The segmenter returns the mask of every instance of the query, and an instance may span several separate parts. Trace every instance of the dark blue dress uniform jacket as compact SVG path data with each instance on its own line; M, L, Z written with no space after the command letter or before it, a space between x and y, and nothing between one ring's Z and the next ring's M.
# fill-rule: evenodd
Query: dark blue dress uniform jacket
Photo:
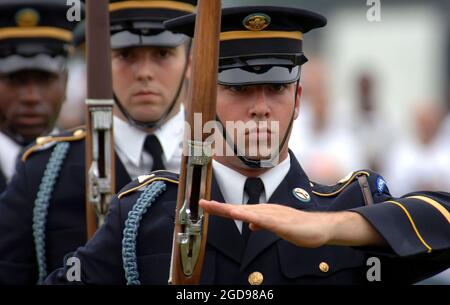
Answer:
M365 170L375 204L365 207L361 189L354 175L349 179L332 187L314 185L309 180L295 158L291 155L291 166L290 170L269 201L305 211L339 211L352 209L367 218L388 242L389 248L359 248L328 246L312 249L298 247L283 240L268 231L252 232L246 248L234 221L216 216L210 216L205 261L202 273L201 284L248 284L248 276L257 270L264 276L263 284L344 284L367 283L366 274L368 270L367 259L373 255L381 259L381 281L386 282L413 282L441 271L450 266L450 226L449 221L450 193L419 193L393 199L377 174ZM122 260L122 243L124 224L128 214L142 192L138 182L133 182L122 190L120 195L113 200L107 222L87 244L68 256L78 256L81 266L81 282L88 284L126 284ZM142 218L137 238L137 262L140 283L145 284L167 284L174 226L174 215L178 185L166 180L176 180L176 175L160 171L157 176L167 184L167 189L153 204ZM70 265L55 271L46 279L46 283L66 283ZM311 202L303 202L294 197L292 189L300 187L311 194ZM212 198L219 201L223 199L217 183L213 181Z
M54 146L37 151L30 155L26 161L19 160L16 167L16 174L5 191L0 197L0 283L11 284L35 284L37 280L37 267L35 249L32 230L32 222L34 203L43 174ZM85 199L85 143L83 138L79 140L70 142L70 147L53 191L48 212L46 228L46 255L48 271L54 270L63 263L64 255L82 245L86 244ZM120 189L131 180L120 160L116 157L116 189Z

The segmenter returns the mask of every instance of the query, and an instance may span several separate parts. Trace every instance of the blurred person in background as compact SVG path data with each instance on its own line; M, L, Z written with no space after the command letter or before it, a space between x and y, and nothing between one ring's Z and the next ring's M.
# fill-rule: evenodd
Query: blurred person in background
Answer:
M443 120L441 132L440 136L443 140L447 142L447 143L450 148L450 83L449 81L448 88L449 86L448 94L447 109L445 117Z
M415 137L411 138L403 138L388 150L387 159L383 165L386 179L390 182L392 192L399 194L408 189L420 191L424 189L450 191L450 134L449 125L450 121L448 115L446 120L444 119L445 113L444 106L433 100L430 100L418 105L414 110ZM421 284L450 284L450 269L441 273L420 283Z
M73 31L73 43L76 50L74 55L70 59L68 65L69 78L68 79L68 91L74 93L68 96L61 110L58 120L58 126L65 129L75 128L84 124L85 124L85 101L87 93L86 55L86 48L85 35L86 27L85 22L80 22Z
M319 181L326 184L332 184L349 173L352 169L366 167L366 160L362 150L357 144L356 139L346 124L333 115L329 100L328 91L329 87L325 65L320 58L315 58L310 60L303 70L304 81L302 81L303 91L303 100L299 117L294 123L291 138L289 144L290 148L301 162L309 176L313 180Z
M419 191L424 189L431 190L450 190L450 146L448 142L448 135L443 134L443 122L445 111L444 106L432 100L418 104L413 111L415 131L412 137L400 139L395 144L389 148L386 158L383 164L383 170L386 174L385 175L391 186L391 191L395 194L400 194L407 190L412 191Z
M67 87L68 92L71 92L64 103L57 121L57 126L66 130L78 127L85 124L85 102L87 90L86 85L86 68L84 58L82 54L77 54L68 60L68 82Z
M44 1L18 0L8 0L0 2L0 174L0 193L3 191L15 172L15 162L21 150L39 137L54 131L55 123L66 95L67 75L67 59L72 41L72 30L77 22L69 22L66 17L67 7L65 1L49 0Z
M161 23L165 20L195 11L196 0L170 1L131 1L109 0L112 77L112 85L115 96L114 115L115 189L119 190L131 180L136 178L148 171L165 169L176 172L180 166L184 125L184 112L181 104L185 98L184 81L188 77L190 40L187 36L166 31ZM85 142L86 132L82 127L71 131L46 138L44 143L38 141L25 151L17 165L16 173L0 198L0 284L31 284L42 281L45 274L61 264L65 253L78 247L86 242L86 223ZM83 37L76 36L76 41L83 41ZM63 6L67 8L64 0L58 0Z
M369 70L359 74L356 79L357 101L357 115L352 122L352 133L357 137L358 145L366 158L367 163L366 167L376 171L380 171L380 159L383 151L395 137L391 124L385 120L383 118L379 111L379 104L376 97L376 80L373 74ZM389 134L391 136L385 136Z
M419 190L428 189L438 189L446 191L450 191L450 115L445 110L444 104L440 104L433 100L430 100L425 103L417 106L414 112L415 113L416 137L398 145L393 147L394 152L387 161L386 170L390 166L394 166L391 170L386 172L387 179L392 179L391 183L393 192L400 192L404 189L408 188ZM419 283L423 285L435 285L450 284L450 269ZM404 169L409 169L413 174L407 175L401 172Z

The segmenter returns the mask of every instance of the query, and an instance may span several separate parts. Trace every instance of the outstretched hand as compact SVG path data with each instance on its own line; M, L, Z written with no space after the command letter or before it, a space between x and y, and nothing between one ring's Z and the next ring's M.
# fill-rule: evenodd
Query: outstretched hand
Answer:
M249 228L254 231L261 229L265 229L271 231L286 240L299 246L308 247L318 247L324 245L328 238L327 236L320 220L321 216L317 213L307 213L285 206L274 204L240 205L219 203L215 201L200 200L200 206L209 213L224 217L243 221L249 223Z
M208 213L227 218L248 222L250 230L266 229L276 234L282 238L298 246L312 248L319 247L325 245L360 246L377 246L387 244L384 240L370 224L360 215L354 212L338 212L334 213L320 212L306 212L294 209L283 205L262 203L253 205L241 205L220 203L215 201L209 201L201 199L199 203L202 208Z

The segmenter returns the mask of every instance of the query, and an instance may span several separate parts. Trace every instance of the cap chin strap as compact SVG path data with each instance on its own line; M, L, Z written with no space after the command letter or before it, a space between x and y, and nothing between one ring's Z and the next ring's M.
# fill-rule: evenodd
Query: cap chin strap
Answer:
M280 151L284 146L292 129L294 119L295 115L295 105L297 101L298 97L297 92L299 86L300 78L296 83L296 87L294 99L294 106L288 128L274 156L267 160L253 160L239 154L237 146L233 142L229 136L223 124L218 116L216 116L216 120L222 127L223 132L222 135L225 140L229 146L233 148L234 153L238 158L246 167L251 168L271 168L275 166L274 161L279 155Z
M173 99L169 107L163 114L160 118L154 121L147 122L134 119L125 108L114 93L113 97L116 104L129 123L133 126L137 128L146 130L149 129L154 129L158 128L163 124L174 108L177 102L183 88L184 83L184 79L189 65L189 52L187 52L186 61L183 71L182 77L174 98Z

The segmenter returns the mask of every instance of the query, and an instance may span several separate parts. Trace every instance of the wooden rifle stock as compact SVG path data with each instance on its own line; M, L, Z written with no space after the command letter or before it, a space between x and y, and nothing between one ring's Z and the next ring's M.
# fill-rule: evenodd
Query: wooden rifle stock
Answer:
M177 201L175 226L173 238L173 244L169 280L169 284L181 285L186 284L198 284L200 280L206 245L208 221L208 215L200 209L198 203L201 198L210 199L211 179L212 172L211 163L211 144L204 141L211 135L194 130L203 127L206 122L215 120L216 112L217 82L221 12L221 0L200 0L198 4L192 58L192 75L189 88L189 95L186 120L191 129L185 131L185 150L182 159ZM186 156L186 147L190 152Z
M87 0L86 7L87 24L86 22L87 70L86 131L86 204L87 238L91 238L97 229L103 222L108 210L110 200L115 191L115 160L113 134L113 106L111 61L108 0Z

